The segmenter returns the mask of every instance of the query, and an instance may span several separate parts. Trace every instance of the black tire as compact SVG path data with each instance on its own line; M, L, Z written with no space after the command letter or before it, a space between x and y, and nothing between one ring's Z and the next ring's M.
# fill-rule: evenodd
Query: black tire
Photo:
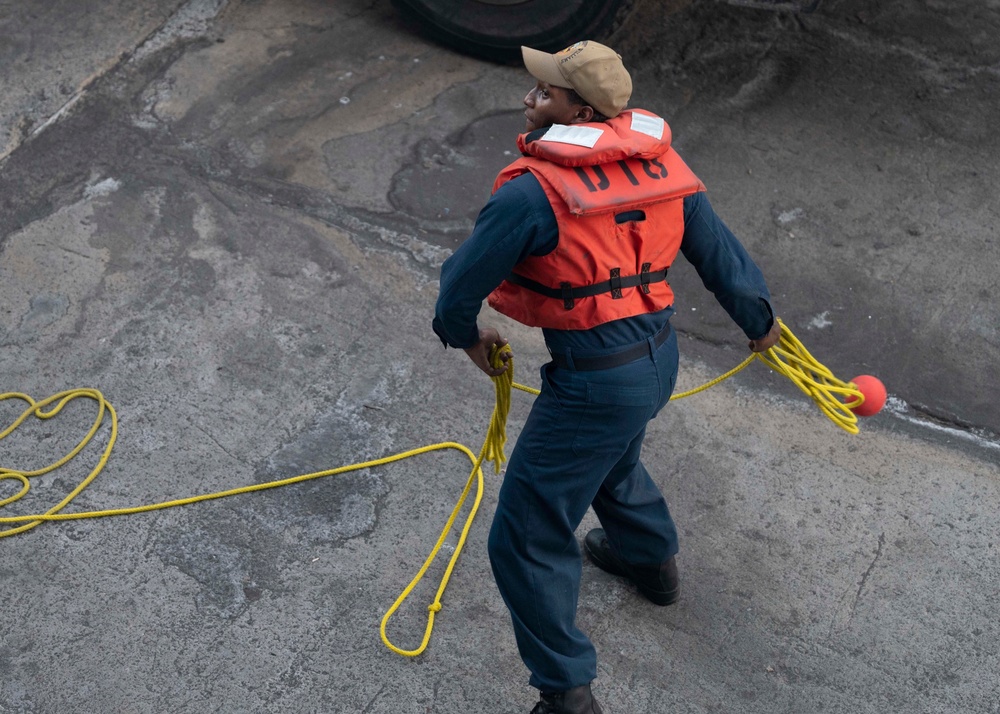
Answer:
M598 39L610 28L618 10L625 4L625 0L482 0L392 0L403 18L434 39L462 52L490 60L504 62L519 62L521 45L554 52L582 39Z
M816 10L821 0L725 0L728 4L759 9L778 10L797 12L809 14Z

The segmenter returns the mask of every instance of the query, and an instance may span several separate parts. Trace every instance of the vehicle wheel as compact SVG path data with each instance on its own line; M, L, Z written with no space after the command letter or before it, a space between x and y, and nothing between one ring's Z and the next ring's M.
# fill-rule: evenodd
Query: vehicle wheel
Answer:
M759 9L792 11L808 14L814 12L817 8L821 0L725 0L728 4Z
M581 39L600 39L601 34L609 29L619 9L626 0L392 0L404 18L416 25L431 37L460 51L491 60L509 62L519 62L521 44L553 53Z

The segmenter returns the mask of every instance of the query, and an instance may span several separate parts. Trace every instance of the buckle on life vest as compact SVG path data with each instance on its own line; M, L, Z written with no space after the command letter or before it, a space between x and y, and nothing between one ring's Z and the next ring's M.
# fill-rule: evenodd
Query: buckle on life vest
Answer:
M649 271L652 264L648 262L641 265L640 282L641 289L644 294L650 294L650 289L649 285L650 281Z
M622 298L622 280L620 274L620 267L611 268L609 284L612 299L618 299Z
M573 295L573 288L571 282L562 282L560 285L564 308L565 310L569 310L573 309L575 303Z

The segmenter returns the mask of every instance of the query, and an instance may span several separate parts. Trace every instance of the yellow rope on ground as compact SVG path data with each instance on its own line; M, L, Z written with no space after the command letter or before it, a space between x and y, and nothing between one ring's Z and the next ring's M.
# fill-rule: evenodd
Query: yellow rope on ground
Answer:
M105 414L110 414L111 433L98 463L82 482L57 504L42 514L0 517L0 524L22 524L0 531L0 539L33 529L45 521L62 521L142 513L275 488L347 472L380 466L433 451L449 449L461 451L471 460L473 467L460 497L431 552L415 576L381 619L380 632L384 644L392 651L405 656L417 656L428 647L436 613L442 609L441 599L466 540L484 492L483 462L493 462L495 473L500 473L505 458L506 428L512 387L536 395L539 390L513 382L513 362L508 346L490 354L493 367L501 365L501 354L508 353L508 369L494 380L496 402L484 443L478 456L465 446L454 442L441 442L377 459L298 476L206 494L135 507L63 514L59 512L91 483L106 465L116 441L118 423L116 411L99 390L86 388L63 391L37 402L30 396L15 392L0 394L0 402L14 399L26 402L28 406L0 435L0 441L10 435L30 416L45 420L54 418L74 399L90 399L98 404L97 414L89 431L67 455L50 465L29 472L0 466L0 481L13 480L22 484L19 492L0 501L0 508L20 500L30 489L30 477L49 473L69 462L92 440L104 422ZM855 385L838 380L828 369L813 358L781 320L782 332L779 344L764 353L753 354L732 370L697 388L673 395L671 401L701 392L739 372L756 358L787 377L809 396L834 423L850 433L858 433L857 418L850 410L863 403L864 397ZM427 625L420 645L412 650L404 650L392 644L386 633L387 623L425 574L443 545L465 503L474 482L478 485L476 495L464 523L456 546L430 605ZM838 395L850 398L845 402L840 401Z
M383 643L392 651L401 655L411 657L421 654L428 646L436 613L442 609L441 600L455 565L464 545L484 492L483 474L481 468L483 461L493 461L495 473L500 473L505 458L506 426L510 403L511 387L513 383L513 360L510 348L506 346L492 351L490 357L491 365L495 368L501 365L501 355L505 353L509 356L508 369L500 375L493 378L496 396L495 405L485 440L478 457L473 459L474 464L464 489L437 541L420 569L382 618L380 625L380 633ZM433 601L428 607L429 612L426 628L420 645L412 650L404 650L394 645L387 636L386 629L388 621L410 594L429 568L443 544L468 495L474 478L477 480L477 493L460 535L458 542L441 579Z

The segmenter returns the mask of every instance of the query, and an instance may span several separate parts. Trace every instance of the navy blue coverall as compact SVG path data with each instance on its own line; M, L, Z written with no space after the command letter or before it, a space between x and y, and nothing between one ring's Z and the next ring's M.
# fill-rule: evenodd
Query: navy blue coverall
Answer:
M521 657L531 673L529 683L543 692L562 691L591 682L596 676L596 651L575 621L582 564L575 532L589 506L593 507L617 555L633 565L657 565L679 552L676 530L664 498L639 459L647 424L670 398L676 379L678 362L677 341L669 322L673 307L658 312L614 321L586 330L543 330L549 352L563 354L567 367L548 363L541 368L541 389L510 457L489 538L489 554L497 585L510 612ZM471 348L479 339L477 319L483 301L525 256L548 254L558 244L558 225L548 200L534 175L527 173L501 186L480 213L472 234L443 264L433 329L447 346ZM684 230L681 252L750 340L766 336L774 321L764 277L737 239L717 216L703 192L684 198ZM606 355L644 342L650 347L646 356L621 366L593 371L573 370L573 358ZM654 339L663 329L670 333L659 347Z

